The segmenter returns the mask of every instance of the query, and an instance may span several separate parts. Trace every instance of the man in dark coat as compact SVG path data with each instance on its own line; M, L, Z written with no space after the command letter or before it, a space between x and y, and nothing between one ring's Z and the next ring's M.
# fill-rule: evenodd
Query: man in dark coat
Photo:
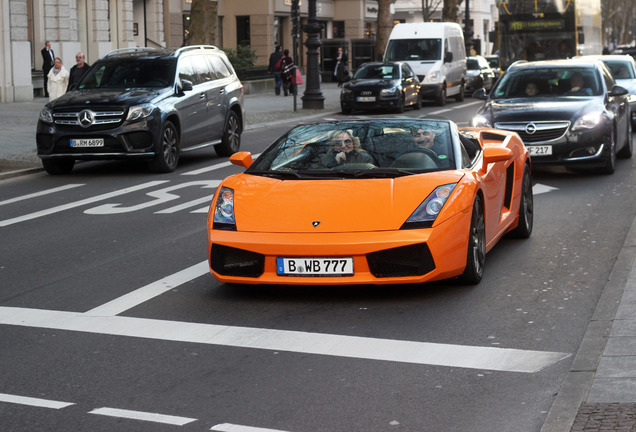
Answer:
M76 54L76 65L73 66L70 71L69 83L67 89L67 91L74 89L77 85L80 80L88 70L90 66L89 64L85 62L85 58L84 53L80 52Z
M268 69L268 74L273 74L275 81L275 94L280 96L280 89L283 82L281 74L282 66L279 62L283 57L282 48L280 45L277 45L274 52L270 55Z
M47 78L49 71L53 68L54 64L55 56L53 50L51 49L51 45L50 41L45 41L45 47L41 51L42 58L43 62L42 66L43 74L43 81L44 87L45 97L49 98L48 89L48 78Z

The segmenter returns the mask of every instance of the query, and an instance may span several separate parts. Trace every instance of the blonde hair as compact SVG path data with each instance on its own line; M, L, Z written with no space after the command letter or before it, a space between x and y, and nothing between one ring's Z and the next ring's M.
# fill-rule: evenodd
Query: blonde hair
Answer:
M338 138L342 134L347 134L351 137L353 144L354 149L353 150L354 153L357 153L361 151L361 147L359 138L354 135L352 129L348 129L344 130L335 130L329 133L328 136L329 142L332 142ZM331 153L335 152L333 145L329 151Z

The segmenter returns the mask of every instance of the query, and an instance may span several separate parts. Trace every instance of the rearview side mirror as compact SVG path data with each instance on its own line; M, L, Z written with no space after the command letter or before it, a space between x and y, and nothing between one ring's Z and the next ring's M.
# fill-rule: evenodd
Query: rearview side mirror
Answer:
M611 90L609 94L611 96L621 96L626 95L630 92L628 90L623 87L615 85Z
M486 171L488 165L492 163L501 162L509 160L513 158L513 153L511 149L504 147L485 147L483 153L483 170Z
M253 162L251 153L246 151L238 152L230 156L230 162L234 165L240 166L245 168L249 168Z
M481 88L477 90L472 94L472 96L473 98L482 100L486 100L487 98L487 96L485 88Z
M446 52L444 56L444 63L449 63L453 61L453 56L452 52Z

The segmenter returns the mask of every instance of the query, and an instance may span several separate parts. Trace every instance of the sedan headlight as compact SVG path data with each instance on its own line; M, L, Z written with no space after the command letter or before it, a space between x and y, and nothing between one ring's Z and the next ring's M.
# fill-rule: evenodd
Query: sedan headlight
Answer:
M131 107L128 112L127 121L133 121L145 118L151 115L156 106L149 104L144 105L136 106Z
M222 187L218 194L214 209L213 220L213 229L232 230L236 230L236 226L234 210L234 193L233 189Z
M47 107L46 106L41 110L40 114L39 119L47 123L53 123L53 118L51 110Z
M439 186L430 194L407 220L400 229L408 229L427 228L432 226L436 218L442 209L447 200L456 186L456 184L449 184L447 185Z
M399 89L396 87L392 87L394 88L382 89L380 95L382 96L393 96L399 93Z
M476 127L489 127L487 128L493 127L491 123L485 116L481 115L477 115L471 119L471 126Z
M574 122L574 124L572 127L572 131L592 129L599 125L602 121L603 113L601 112L592 112L584 115Z

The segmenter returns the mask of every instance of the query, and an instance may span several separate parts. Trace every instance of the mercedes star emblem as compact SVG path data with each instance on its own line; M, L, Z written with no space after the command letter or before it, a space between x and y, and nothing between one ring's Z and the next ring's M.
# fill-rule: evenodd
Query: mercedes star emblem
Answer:
M89 127L93 124L94 114L92 111L88 110L84 110L79 113L78 118L79 125L85 128Z

